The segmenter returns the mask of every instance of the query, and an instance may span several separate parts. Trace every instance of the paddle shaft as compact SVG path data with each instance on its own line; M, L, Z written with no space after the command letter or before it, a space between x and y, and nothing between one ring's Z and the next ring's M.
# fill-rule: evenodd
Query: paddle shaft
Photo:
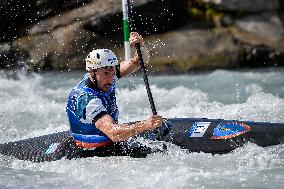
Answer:
M148 96L152 111L153 115L157 115L157 113L153 98L151 90L149 85L148 78L145 66L143 59L142 53L141 50L140 45L141 44L137 43L135 45L137 52L139 60L139 62L143 75L143 77L147 92ZM158 138L162 141L163 141L163 139L160 129L158 128L157 130L158 134Z
M152 111L153 115L157 115L157 113L153 98L151 90L149 85L148 78L145 66L143 59L141 50L140 45L141 44L137 43L135 45L137 52L139 60L139 62L143 75L143 77L146 88L148 96Z
M139 63L142 71L143 77L147 92L151 108L152 112L153 115L157 115L157 113L153 98L151 90L149 86L148 78L146 70L144 63L142 54L141 50L140 45L141 44L137 43L135 45L137 53L139 59ZM137 31L137 29L135 29L135 26L133 22L134 22L132 14L131 8L130 4L131 4L129 0L126 0L127 7L128 13L130 17L128 17L131 28L133 30ZM162 136L160 128L157 129L158 137L161 141L163 141L163 136ZM166 149L165 145L163 145L163 148ZM133 19L130 19L131 18Z

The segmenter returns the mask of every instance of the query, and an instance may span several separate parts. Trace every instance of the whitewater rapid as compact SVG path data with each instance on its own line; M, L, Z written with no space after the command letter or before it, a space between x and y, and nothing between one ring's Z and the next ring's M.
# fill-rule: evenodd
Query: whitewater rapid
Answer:
M97 157L73 160L61 160L54 162L34 163L23 161L0 155L0 189L29 188L56 188L60 189L85 188L200 188L284 188L284 145L262 148L250 143L226 155L214 155L202 153L188 153L174 145L170 145L168 154L151 154L147 158L138 159L127 157L111 157L103 158ZM266 69L253 71L230 71L218 70L212 73L188 75L168 76L149 76L150 84L158 113L164 117L200 117L277 122L284 122L284 69L273 70ZM71 89L82 77L83 72L50 72L45 74L18 75L16 79L7 77L1 72L0 81L0 143L12 141L67 130L68 126L65 110L67 96ZM120 111L120 122L125 122L145 119L151 114L151 110L141 76L133 76L118 81L117 94L117 100Z

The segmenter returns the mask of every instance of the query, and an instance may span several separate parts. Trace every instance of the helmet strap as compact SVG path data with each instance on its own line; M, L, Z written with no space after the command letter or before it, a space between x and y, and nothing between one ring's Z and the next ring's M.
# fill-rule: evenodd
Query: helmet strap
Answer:
M94 85L94 86L96 89L97 90L101 91L101 90L98 83L96 78L96 74L94 70L94 75L92 77Z

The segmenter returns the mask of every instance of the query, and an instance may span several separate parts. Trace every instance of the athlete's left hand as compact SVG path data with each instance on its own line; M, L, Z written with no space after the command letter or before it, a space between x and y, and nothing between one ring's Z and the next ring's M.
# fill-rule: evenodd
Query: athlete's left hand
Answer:
M131 31L129 40L130 42L130 46L133 47L134 47L137 42L138 44L139 42L141 51L143 58L143 59L146 64L150 62L149 61L150 56L148 51L145 45L144 46L144 41L142 36L138 33L136 32L132 32ZM138 57L136 54L136 58L138 61Z
M129 43L130 41L130 46L133 47L134 47L136 43L139 43L141 47L142 46L144 45L143 37L138 33L136 32L131 32L130 34Z

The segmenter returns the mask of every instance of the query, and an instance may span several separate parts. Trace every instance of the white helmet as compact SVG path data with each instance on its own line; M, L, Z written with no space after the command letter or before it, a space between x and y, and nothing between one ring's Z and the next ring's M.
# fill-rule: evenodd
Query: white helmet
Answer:
M105 49L98 49L91 51L85 60L86 60L86 70L88 71L91 69L97 69L103 67L110 66L114 66L118 65L118 61L116 56L111 50Z

